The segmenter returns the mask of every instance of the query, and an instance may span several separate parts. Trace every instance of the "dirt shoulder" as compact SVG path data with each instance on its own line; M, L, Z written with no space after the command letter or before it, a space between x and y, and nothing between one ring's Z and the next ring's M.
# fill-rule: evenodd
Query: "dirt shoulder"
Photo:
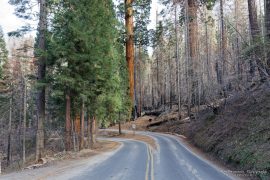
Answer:
M115 150L116 151L120 146L120 143L111 141L103 140L99 140L93 149L85 149L79 152L63 152L55 154L55 156L51 157L47 157L45 158L47 162L42 166L37 167L39 168L33 168L30 166L23 170L16 172L5 174L0 175L0 179L9 179L13 180L30 179L53 179L53 177L67 171L71 171L75 168L84 166L92 162L98 161L103 159L107 156L111 156Z
M108 137L122 138L126 139L130 139L144 142L144 143L148 144L154 149L158 148L157 147L155 140L149 136L139 134L135 132L135 134L131 133L122 133L120 136L118 132L114 131L104 131L100 130L100 132L99 132L101 136Z

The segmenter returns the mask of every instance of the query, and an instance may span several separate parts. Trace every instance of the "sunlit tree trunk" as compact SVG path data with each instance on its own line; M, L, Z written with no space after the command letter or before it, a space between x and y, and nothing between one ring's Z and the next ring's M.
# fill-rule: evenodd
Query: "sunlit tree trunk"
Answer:
M132 108L134 112L134 118L136 118L136 109L134 106L135 101L134 98L135 98L134 93L134 35L133 16L133 8L132 6L133 0L125 0L125 21L127 37L126 40L126 59L128 67L129 79L129 87L130 97L132 104Z
M185 27L187 28L186 33L186 51L188 78L187 76L188 96L188 116L192 115L191 114L191 105L195 105L195 100L197 81L198 81L195 75L194 69L196 69L197 63L197 29L198 25L197 20L197 13L198 5L196 1L197 0L186 0L185 6L186 12L186 16L185 14L187 26Z

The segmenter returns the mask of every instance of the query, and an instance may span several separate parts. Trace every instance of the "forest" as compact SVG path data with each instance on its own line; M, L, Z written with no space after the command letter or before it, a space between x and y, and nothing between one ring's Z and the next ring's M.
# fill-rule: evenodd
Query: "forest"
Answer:
M77 151L94 147L99 129L117 125L121 125L146 115L158 116L176 109L178 121L189 118L192 124L198 124L203 110L208 107L216 117L222 118L224 108L229 107L232 98L236 98L243 93L252 92L256 87L265 88L261 92L269 92L270 81L270 0L158 0L155 15L155 27L150 27L153 4L152 0L14 0L8 2L13 6L17 17L26 21L37 22L38 26L27 24L11 32L5 32L0 28L0 160L3 171L15 168L21 168L33 161L37 162L50 152ZM254 104L259 101L255 95L246 95L244 100L254 98ZM269 112L266 123L261 125L265 127L269 126ZM270 129L263 129L269 138ZM265 167L270 171L270 165L266 163Z

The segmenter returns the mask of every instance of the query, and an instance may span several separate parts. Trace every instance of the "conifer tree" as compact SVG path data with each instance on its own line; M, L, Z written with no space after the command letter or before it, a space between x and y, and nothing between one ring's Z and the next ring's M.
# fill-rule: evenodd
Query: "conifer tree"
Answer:
M60 1L57 5L59 10L55 14L53 22L49 46L50 61L52 72L50 75L54 85L55 91L60 91L60 95L65 94L66 100L66 149L70 151L70 134L71 130L70 121L79 111L80 104L84 101L87 114L93 119L98 119L106 125L115 118L115 114L119 112L121 108L122 100L121 90L123 81L120 74L121 54L120 50L122 46L117 42L118 34L116 30L117 23L113 7L112 1L92 1L91 5L86 5L89 1L85 0L75 1L70 0L68 1ZM69 112L71 108L75 112ZM83 18L85 21L78 21Z
M8 58L8 52L6 48L6 43L5 43L3 31L1 27L0 28L0 80L2 77L2 67L6 62Z

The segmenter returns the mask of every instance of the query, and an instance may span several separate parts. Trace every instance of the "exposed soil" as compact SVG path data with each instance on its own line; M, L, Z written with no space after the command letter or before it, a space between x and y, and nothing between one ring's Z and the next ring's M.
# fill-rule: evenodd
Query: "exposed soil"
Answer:
M101 129L100 134L107 137L115 137L120 138L131 139L144 142L147 144L148 144L154 149L158 148L157 147L154 139L148 136L138 134L137 135L135 131L135 134L131 133L122 133L120 136L118 132L112 131L103 131L103 133Z
M156 120L156 117L154 116L142 116L144 117L140 117L135 121L131 121L126 123L122 123L121 126L122 129L125 130L132 130L132 124L135 124L136 126L136 130L143 131L147 129L147 125L152 122ZM118 125L113 125L115 126L110 127L110 129L118 129Z
M25 170L32 169L36 169L53 166L56 165L63 164L63 165L67 163L69 164L73 162L74 161L79 161L84 159L88 159L97 155L101 153L112 151L118 148L120 144L116 142L104 140L99 140L97 142L92 149L85 149L78 152L60 152L52 155L48 155L44 158L42 158L43 164L35 164L34 157L30 158L27 163L25 169L24 167ZM8 169L2 174L5 174L10 173L14 171L14 169ZM47 174L46 170L44 170L45 172L43 173ZM15 169L15 170L19 171L16 169ZM35 174L35 172L32 173Z

